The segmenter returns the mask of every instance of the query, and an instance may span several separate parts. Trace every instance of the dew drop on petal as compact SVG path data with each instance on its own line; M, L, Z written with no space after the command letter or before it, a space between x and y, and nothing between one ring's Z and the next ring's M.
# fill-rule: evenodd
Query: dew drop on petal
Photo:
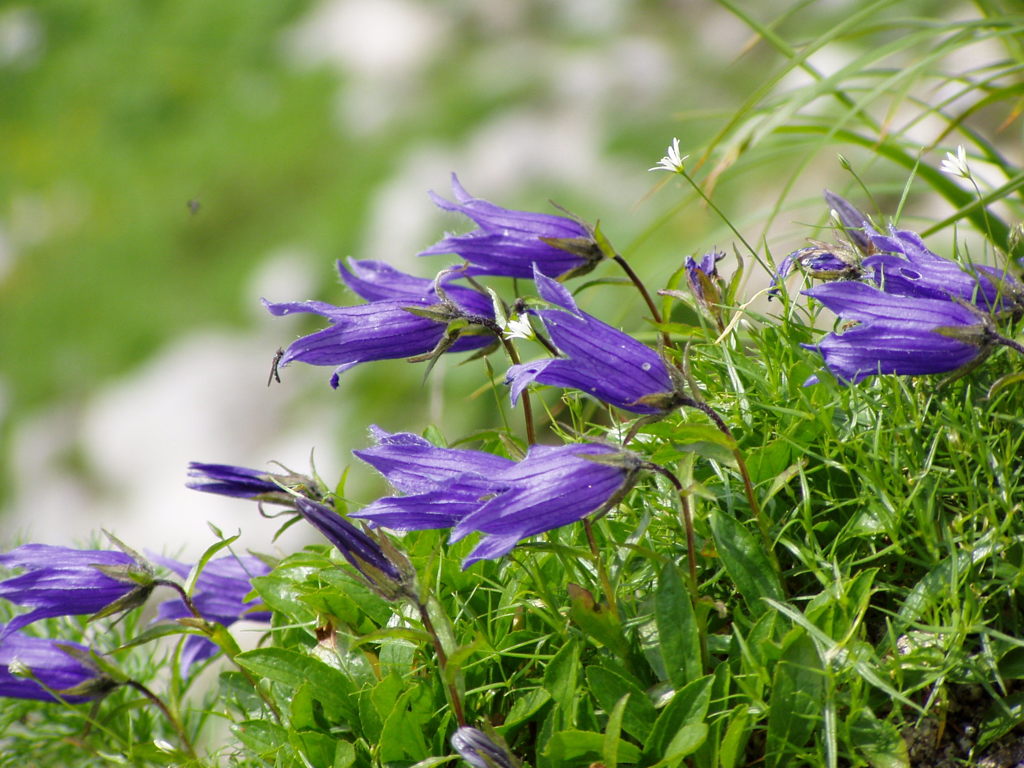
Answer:
M643 363L641 367L644 372L651 370L651 366L652 367L650 363Z

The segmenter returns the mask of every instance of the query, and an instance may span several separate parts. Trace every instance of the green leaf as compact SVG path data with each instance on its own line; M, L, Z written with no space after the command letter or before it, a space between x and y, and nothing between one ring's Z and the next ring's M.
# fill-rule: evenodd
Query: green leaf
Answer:
M679 691L662 711L655 723L647 740L644 752L646 758L654 761L662 759L666 755L669 745L681 728L703 722L710 703L713 676L709 675L695 680Z
M708 735L709 729L707 724L702 722L686 725L679 729L666 748L663 758L652 766L652 768L661 768L665 766L679 765L683 759L697 751L704 743Z
M1024 721L1024 693L1014 693L1002 699L996 700L986 712L980 724L977 739L977 748L983 748L1006 734Z
M661 571L655 596L655 616L658 633L658 645L670 682L678 690L702 675L699 630L689 594L676 566L670 562L665 565Z
M583 762L582 758L602 755L605 745L605 739L603 734L593 732L577 730L568 730L555 733L548 741L545 751L552 764L559 766L578 761ZM620 740L617 750L620 761L626 763L636 763L640 761L641 755L639 748L630 743Z
M381 733L379 748L379 757L382 764L407 758L416 761L429 757L429 750L424 735L427 730L427 725L433 717L437 707L425 686L416 685L405 690L396 702L390 714L386 717Z
M624 635L618 618L605 606L597 603L589 591L570 582L567 586L570 603L569 615L584 633L606 646L621 658L628 658L630 650L629 645Z
M605 730L602 754L606 768L617 768L618 762L618 755L622 726L623 716L631 695L626 692L616 703L609 713L609 718Z
M544 688L549 693L563 715L563 723L570 724L574 723L574 701L580 668L579 651L577 643L569 642L561 648L549 662L544 672L543 683Z
M507 717L500 730L504 735L509 728L516 726L528 720L542 708L551 698L549 692L543 688L535 688L524 693L519 691L510 709Z
M309 682L313 695L323 704L325 717L331 721L357 721L356 699L352 696L353 688L349 680L338 671L323 662L304 654L280 648L266 648L240 653L235 660L249 672L294 690L305 682Z
M754 616L759 616L768 609L764 597L780 601L784 599L782 587L771 561L758 539L728 513L720 509L712 509L708 518L717 551L723 565Z
M872 712L866 709L861 711L848 723L851 744L866 757L872 768L909 768L910 764L907 745L896 726L891 723L876 718Z
M232 731L237 738L250 750L268 761L272 759L282 751L290 752L286 745L288 744L288 731L284 728L267 720L247 720L233 726ZM280 764L287 764L289 760L281 760Z
M642 688L635 682L612 670L595 665L586 668L586 678L591 691L601 707L610 712L625 695L629 697L622 720L625 731L641 742L646 739L657 716L657 712Z
M733 709L719 747L719 768L735 768L743 757L746 746L751 730L751 722L750 707L744 703Z
M775 668L767 722L766 766L772 768L790 765L795 752L803 748L821 721L824 690L824 675L816 648L809 636L801 629L793 629L785 640L782 658Z
M191 571L184 587L185 592L189 597L193 596L196 584L203 570L209 561L215 554L228 547L239 538L240 533L228 538L216 542L205 550Z

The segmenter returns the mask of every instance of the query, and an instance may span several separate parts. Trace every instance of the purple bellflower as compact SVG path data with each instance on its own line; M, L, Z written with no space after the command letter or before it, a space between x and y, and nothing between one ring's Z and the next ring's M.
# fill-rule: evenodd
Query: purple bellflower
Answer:
M816 299L838 315L843 322L854 321L859 324L841 333L830 333L816 345L802 345L822 353L828 369L843 383L855 383L869 376L879 374L920 375L953 371L975 360L995 338L985 316L968 306L949 300L892 295L860 282L827 283L802 293ZM818 377L813 375L804 385L816 384Z
M482 504L481 499L494 494L502 486L494 479L514 467L516 462L493 454L472 450L440 448L412 433L390 434L374 426L370 430L377 442L375 447L354 451L355 455L378 470L397 491L405 495L381 498L352 515L395 530L411 530L452 527Z
M877 233L866 215L842 197L826 189L824 193L825 200L831 210L838 219L846 235L857 249L864 255L869 255L875 251L870 238Z
M478 228L464 235L449 235L418 255L456 254L473 265L466 271L466 275L492 275L525 278L532 278L535 267L543 274L553 277L577 276L590 271L603 257L593 232L585 225L571 218L556 215L509 210L470 195L452 173L452 189L457 202L453 203L432 192L430 197L441 209L460 213L473 220Z
M251 578L269 574L271 568L258 558L248 555L218 558L207 563L200 574L191 598L196 608L205 620L218 623L226 627L242 619L269 622L271 616L268 611L253 610L261 604L256 599L247 601L246 596L252 591ZM204 660L217 653L217 645L201 635L189 635L184 643L180 659L182 673L186 675L193 664ZM194 616L180 598L176 597L159 604L156 620L172 620ZM152 560L185 579L193 568L189 565L170 558L149 554Z
M602 401L627 411L647 415L663 413L674 407L675 382L665 362L657 352L626 334L579 310L570 293L559 283L543 275L538 271L535 278L540 296L561 309L537 310L555 345L567 357L535 361L512 366L507 372L505 382L510 386L512 403L516 403L523 390L532 382L559 387L578 389Z
M26 636L19 632L11 632L0 624L0 697L53 701L58 700L50 691L54 692L67 702L76 703L100 697L114 688L116 684L84 661L88 657L89 648L76 643Z
M307 476L296 473L278 474L232 465L196 462L190 462L188 472L190 479L186 484L189 489L237 498L294 506L294 497L285 488L311 498L320 498L322 494L316 482Z
M876 253L865 259L862 265L873 272L873 281L887 293L910 297L958 300L972 304L985 311L1012 311L1024 308L1024 284L1004 271L991 266L972 264L967 271L956 263L931 252L915 232L892 228L888 236L873 234L870 239Z
M321 503L298 497L297 508L303 518L319 531L363 577L368 586L387 599L393 599L408 594L412 586L413 577L410 564L402 561L400 553L385 540L379 541L358 528L332 509Z
M455 352L480 349L494 343L493 332L448 335L449 322L462 319L471 327L482 328L495 320L490 298L470 288L407 275L382 262L350 260L350 272L339 262L338 267L342 280L358 295L368 300L368 304L340 307L318 301L263 303L270 313L279 316L300 312L318 314L331 322L327 328L295 340L281 355L276 367L282 367L294 361L335 367L330 386L337 388L340 374L359 363L428 355L435 350Z
M497 745L483 732L476 728L468 726L460 726L451 737L451 745L465 761L475 768L517 768L520 764L507 750Z
M559 446L532 445L525 459L494 479L507 487L491 499L483 500L479 508L466 516L452 530L451 541L456 541L473 532L485 534L463 563L465 569L478 560L498 558L510 552L521 540L604 512L615 506L632 487L644 465L640 458L631 452L599 444L570 444Z
M13 632L40 619L71 615L94 614L98 617L132 609L143 603L154 587L152 569L123 551L81 550L42 544L26 544L0 556L0 567L23 569L24 573L0 582L0 596L16 604L33 608L29 612L12 618L0 635Z
M845 199L825 189L824 196L827 203L853 248L848 243L832 244L812 240L812 245L790 253L778 265L772 277L768 292L769 298L779 295L778 287L795 266L799 266L813 278L824 280L848 280L861 278L861 257L874 252L870 237L877 234L867 217Z
M719 250L706 253L699 261L687 256L685 263L687 281L693 294L701 305L707 307L711 304L718 304L721 299L720 279L717 270L717 262L725 258L725 254Z

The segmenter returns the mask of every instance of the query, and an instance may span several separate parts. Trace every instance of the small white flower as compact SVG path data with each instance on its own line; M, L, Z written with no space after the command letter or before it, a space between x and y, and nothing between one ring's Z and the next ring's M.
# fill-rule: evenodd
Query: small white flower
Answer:
M965 147L959 144L956 149L956 154L949 152L946 153L946 157L940 164L941 171L950 175L967 179L971 179L971 172L967 162Z
M504 326L503 331L504 338L509 339L520 338L529 340L534 338L534 331L527 317L521 316L510 319Z
M674 137L671 145L667 149L667 155L662 158L657 165L648 169L650 171L663 170L675 173L682 173L685 161L690 155L680 156L679 139Z

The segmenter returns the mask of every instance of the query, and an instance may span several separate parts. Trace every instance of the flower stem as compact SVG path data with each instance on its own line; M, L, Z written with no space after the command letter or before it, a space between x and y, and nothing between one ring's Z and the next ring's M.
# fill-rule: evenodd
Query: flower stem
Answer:
M528 445L532 445L536 444L536 438L533 421L532 403L528 392L524 389L521 395L523 405L525 424L525 428ZM498 335L513 365L520 364L520 359L514 346L510 340Z
M460 726L466 726L467 724L462 703L454 682L448 679L448 658L435 627L429 615L428 607L420 600L415 600L423 627L431 637L437 659L451 707Z
M203 619L203 617L194 603L188 595L182 586L171 580L157 579L152 583L157 586L165 586L169 587L177 592L187 608L194 617L199 619Z
M593 532L591 518L583 518L584 527L591 551L605 595L609 609L615 618L619 617L616 597L606 568L595 539Z
M622 268L641 294L651 313L654 320L659 324L663 322L662 317L651 296L637 274L628 263L620 254L615 254L614 259Z
M134 680L128 680L126 684L130 687L140 692L160 710L176 732L184 747L188 755L194 759L197 757L196 753L181 723L158 696L151 691L144 685Z
M1024 354L1024 346L1010 339L997 334L994 338L995 343L1006 346L1019 352L1019 353Z

